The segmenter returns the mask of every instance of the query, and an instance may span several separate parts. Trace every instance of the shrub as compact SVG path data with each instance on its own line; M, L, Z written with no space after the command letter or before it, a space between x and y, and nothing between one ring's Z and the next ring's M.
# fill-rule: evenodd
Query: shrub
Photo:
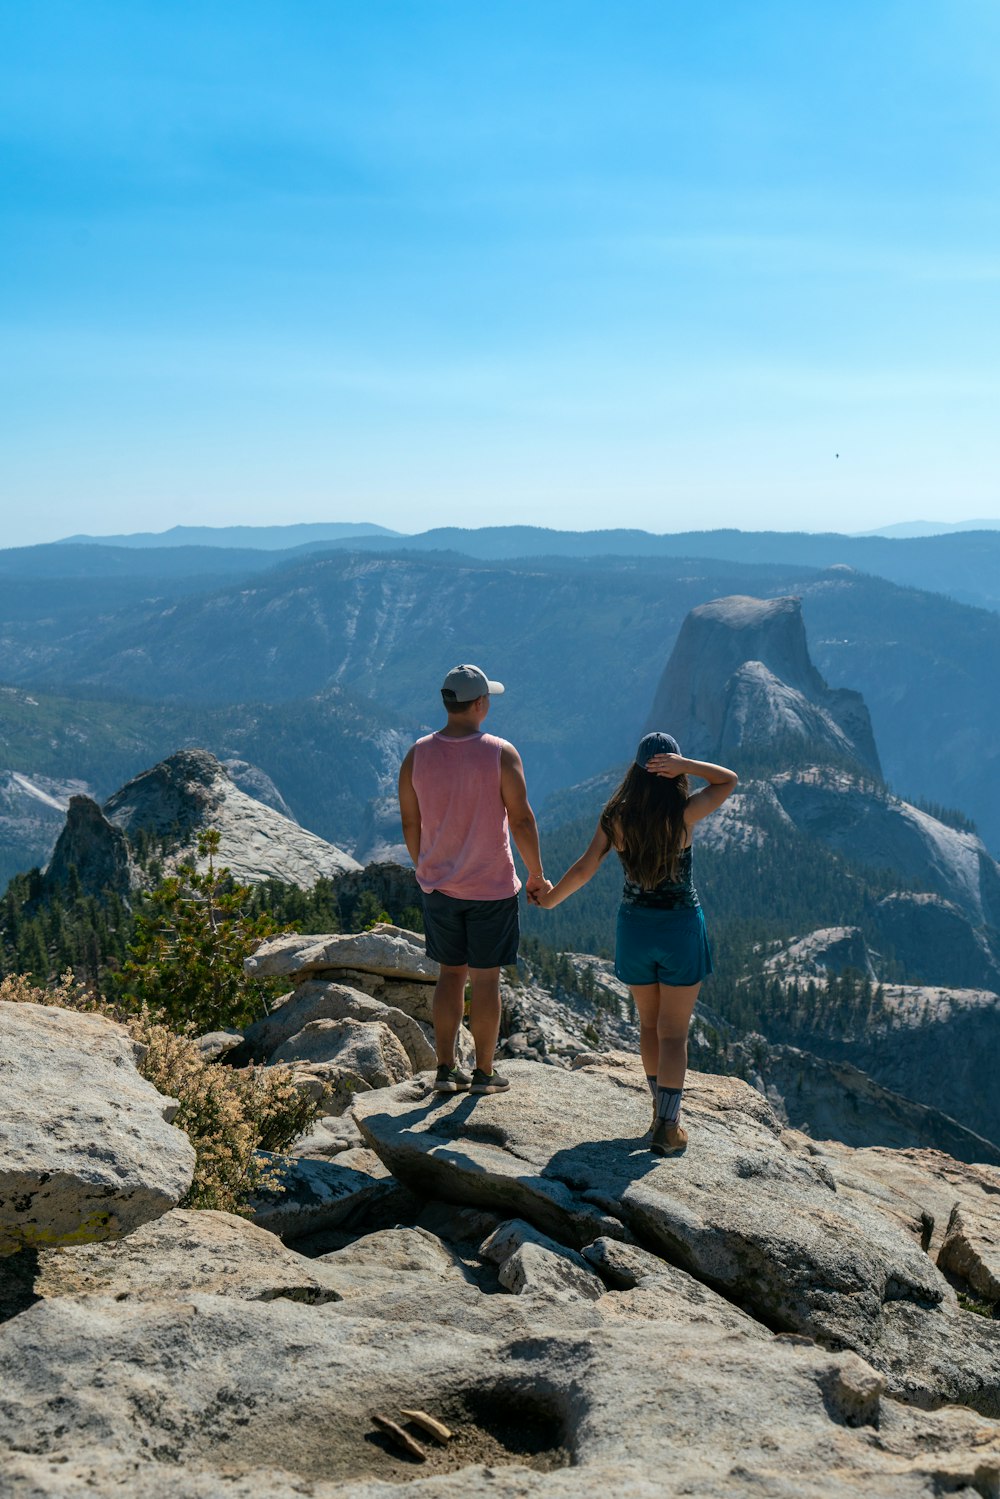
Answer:
M214 861L220 842L218 831L210 829L198 835L197 852L205 868L186 862L151 892L136 914L134 936L115 986L123 1001L137 1008L145 1006L158 1017L178 1025L192 1024L203 1030L244 1025L266 1011L268 998L280 991L274 981L254 980L243 973L243 962L265 939L283 930L266 913L252 914L252 889L234 884L227 868L217 869Z
M164 1094L181 1102L174 1123L188 1134L197 1154L193 1184L180 1206L216 1209L246 1215L248 1202L262 1187L273 1191L280 1186L279 1173L260 1158L259 1151L281 1151L306 1130L318 1106L295 1088L289 1068L255 1066L240 1072L203 1061L189 1034L180 1034L157 1022L146 1008L135 1012L112 1004L75 982L70 972L48 989L37 988L27 976L11 976L0 981L0 1001L35 1003L93 1013L124 1025L144 1051L138 1065L140 1073Z

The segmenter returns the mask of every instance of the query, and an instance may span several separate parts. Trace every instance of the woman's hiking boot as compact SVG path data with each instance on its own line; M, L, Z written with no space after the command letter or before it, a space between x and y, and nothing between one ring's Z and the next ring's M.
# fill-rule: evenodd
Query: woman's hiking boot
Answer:
M680 1154L686 1149L688 1142L688 1135L679 1123L671 1123L663 1119L658 1119L653 1128L650 1148L652 1152L662 1156Z

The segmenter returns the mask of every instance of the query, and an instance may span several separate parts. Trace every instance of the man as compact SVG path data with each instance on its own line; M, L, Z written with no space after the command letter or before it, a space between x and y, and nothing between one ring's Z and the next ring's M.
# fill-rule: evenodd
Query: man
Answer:
M418 740L405 757L399 774L399 800L404 837L422 891L427 954L441 965L433 1009L438 1068L434 1086L440 1092L500 1093L510 1085L493 1067L501 1015L500 969L516 960L519 936L517 892L521 887L511 855L511 835L528 869L526 891L529 901L553 887L544 876L535 819L528 801L522 761L512 744L481 731L493 697L505 692L502 683L489 680L478 666L461 664L448 673L441 690L448 720L443 728ZM472 1078L457 1066L456 1046L463 1015L467 977L472 982L470 1025L476 1050L476 1064Z

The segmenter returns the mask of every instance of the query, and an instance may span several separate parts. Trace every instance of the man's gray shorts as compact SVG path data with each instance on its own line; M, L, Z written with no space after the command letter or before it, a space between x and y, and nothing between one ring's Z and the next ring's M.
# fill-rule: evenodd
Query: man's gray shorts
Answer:
M460 900L435 890L422 893L427 956L446 966L485 969L507 966L516 962L519 940L518 896L493 901Z

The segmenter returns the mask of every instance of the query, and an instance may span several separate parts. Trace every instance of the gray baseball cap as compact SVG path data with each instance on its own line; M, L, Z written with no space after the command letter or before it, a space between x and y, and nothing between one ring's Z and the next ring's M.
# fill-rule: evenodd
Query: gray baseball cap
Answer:
M471 702L484 695L497 696L503 694L505 689L502 683L490 680L478 666L467 664L455 666L447 675L442 685L442 693L460 703Z

